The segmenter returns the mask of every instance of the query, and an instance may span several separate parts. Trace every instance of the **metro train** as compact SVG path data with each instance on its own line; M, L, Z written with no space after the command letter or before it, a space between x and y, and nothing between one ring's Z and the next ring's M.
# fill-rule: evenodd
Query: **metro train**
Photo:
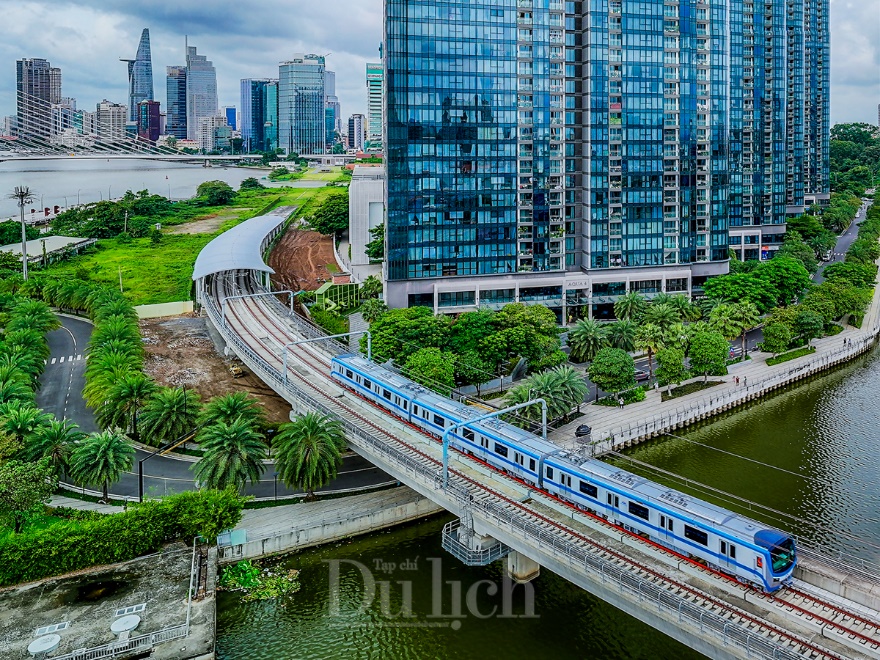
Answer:
M498 419L471 423L450 433L450 446L580 508L704 565L768 592L774 592L789 582L797 561L795 542L790 536L751 519L677 491L595 459L584 460L527 431ZM451 426L481 416L485 412L442 396L400 375L357 355L343 355L331 359L331 377L343 387L435 437L439 437Z

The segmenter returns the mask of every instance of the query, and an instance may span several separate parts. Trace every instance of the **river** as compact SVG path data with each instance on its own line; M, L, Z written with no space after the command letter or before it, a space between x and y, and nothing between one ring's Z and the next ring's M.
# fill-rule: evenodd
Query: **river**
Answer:
M153 193L176 199L185 199L193 196L199 184L209 180L222 180L237 188L243 179L253 176L259 178L266 175L267 170L257 170L219 164L209 168L179 162L117 159L103 160L69 158L45 161L0 161L0 219L17 216L18 208L15 201L7 198L16 186L28 186L36 196L33 207L38 209L57 205L62 207L104 199L121 197L127 190L138 191L146 189Z
M218 603L218 657L226 660L372 658L519 658L688 659L699 655L545 570L534 583L534 618L477 617L496 607L503 613L503 597L490 597L485 590L500 581L500 562L484 568L466 568L440 548L441 519L432 521L294 555L283 563L301 570L302 589L285 607L274 603L242 604L233 594L221 594ZM629 456L796 517L781 517L771 512L754 510L750 515L792 531L808 542L880 562L880 451L876 450L880 421L880 352L876 351L828 375L793 387L763 402L682 433L683 440L654 441L631 450ZM381 581L390 581L390 612L397 612L405 600L402 582L411 584L414 618L404 619L382 614ZM448 582L461 584L461 618L431 618L435 611L448 613L454 600ZM376 581L376 597L370 607L363 609L365 574ZM331 561L356 561L362 565L341 564L338 590L331 578ZM441 587L437 587L429 558L442 560ZM514 598L512 613L525 613L522 594ZM467 607L467 592L476 587L475 609ZM431 598L442 592L444 609L438 611ZM403 570L400 565L417 560L415 570ZM332 603L339 602L338 616L330 616Z

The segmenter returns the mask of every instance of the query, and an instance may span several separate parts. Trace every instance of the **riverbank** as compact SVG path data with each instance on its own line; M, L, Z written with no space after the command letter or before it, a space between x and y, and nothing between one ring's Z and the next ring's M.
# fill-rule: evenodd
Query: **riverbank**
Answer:
M323 501L244 511L241 522L231 533L218 539L220 565L246 559L251 559L292 552L388 528L442 512L442 508L407 487L401 486L393 489Z

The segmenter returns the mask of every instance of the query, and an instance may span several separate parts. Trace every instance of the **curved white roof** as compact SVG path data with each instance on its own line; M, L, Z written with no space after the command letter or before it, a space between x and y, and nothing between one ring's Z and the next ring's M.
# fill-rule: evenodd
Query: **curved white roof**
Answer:
M192 279L196 281L212 274L232 270L252 270L266 272L273 274L274 270L264 263L261 248L264 238L286 220L287 215L274 214L255 217L225 232L213 240L200 251L195 263Z

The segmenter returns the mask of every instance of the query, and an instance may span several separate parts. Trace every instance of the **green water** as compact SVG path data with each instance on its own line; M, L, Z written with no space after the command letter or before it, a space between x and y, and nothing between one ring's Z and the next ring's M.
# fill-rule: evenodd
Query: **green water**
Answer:
M504 617L504 595L487 593L491 585L501 585L501 563L482 568L466 568L440 548L440 532L445 519L435 520L295 555L283 563L301 570L302 590L284 605L276 603L241 604L234 595L221 594L218 603L218 657L225 660L369 658L543 659L596 658L617 660L642 658L686 660L700 656L545 570L533 583L534 617L522 617L528 610L522 586L508 602L510 617ZM874 354L830 375L799 386L748 409L684 433L684 437L723 450L729 455L674 438L642 445L629 453L634 458L798 517L777 519L771 512L754 510L750 515L796 533L809 542L875 560L880 559L880 373L880 354ZM376 583L376 597L369 607L363 607L364 576L355 564L340 564L338 580L331 580L332 560L357 561ZM407 600L404 589L411 589L412 617L395 616ZM380 582L390 581L388 604L383 613ZM431 557L443 563L439 581L432 572ZM736 457L732 453L784 469L776 470ZM455 602L460 603L461 616L431 616L451 613ZM454 597L448 581L460 586L461 598ZM404 570L406 561L415 562L415 570ZM495 616L483 617L497 607ZM475 593L469 606L466 595Z

